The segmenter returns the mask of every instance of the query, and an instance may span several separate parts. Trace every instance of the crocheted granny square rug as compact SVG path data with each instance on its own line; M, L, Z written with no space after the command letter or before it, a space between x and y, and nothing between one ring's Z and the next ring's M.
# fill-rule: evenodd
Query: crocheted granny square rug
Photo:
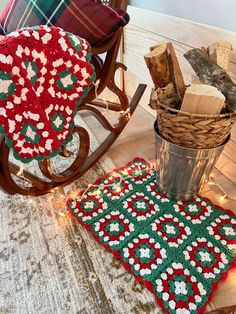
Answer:
M154 295L157 303L168 313L202 313L220 281L224 280L229 270L236 266L236 219L233 213L213 204L207 199L199 197L189 202L173 201L161 194L155 180L155 171L144 159L135 159L122 168L113 171L101 178L74 199L69 199L67 205L70 211L76 218L80 224L90 231L93 237L117 258L121 261L123 265L136 279L144 284Z

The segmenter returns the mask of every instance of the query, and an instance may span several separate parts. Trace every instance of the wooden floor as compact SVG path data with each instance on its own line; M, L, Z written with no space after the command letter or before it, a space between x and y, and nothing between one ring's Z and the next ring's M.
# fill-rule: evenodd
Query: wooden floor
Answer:
M142 157L149 161L155 161L155 145L153 127L155 117L139 106L136 110L128 124L118 139L109 150L108 153L117 167L124 165L135 157ZM236 156L235 152L231 152L231 143L225 149L217 163L217 168L215 168L213 172L214 179L219 186L206 184L201 194L211 199L215 203L221 205L222 207L230 209L236 213L236 168L234 163ZM219 289L215 292L213 300L210 303L207 308L208 311L221 308L225 306L236 305L236 271L231 271L226 282L220 285ZM98 122L88 115L84 117L88 124L93 130L99 140L102 140L106 134ZM222 189L230 196L225 198ZM104 111L104 114L111 114ZM231 168L226 168L229 164Z
M136 110L128 124L117 140L113 145L108 152L117 167L119 167L125 164L135 157L142 157L149 161L155 161L155 144L153 128L155 117L149 113L140 106ZM210 198L213 202L218 204L225 208L228 208L232 210L236 213L236 153L232 148L233 146L231 140L225 148L218 161L212 175L217 185L206 184L201 192L202 195ZM103 139L106 133L97 121L90 116L86 116L86 121L93 130L100 141ZM224 191L224 190L229 197L224 197ZM233 130L233 132L236 132L236 124ZM110 113L103 112L106 114L110 115Z

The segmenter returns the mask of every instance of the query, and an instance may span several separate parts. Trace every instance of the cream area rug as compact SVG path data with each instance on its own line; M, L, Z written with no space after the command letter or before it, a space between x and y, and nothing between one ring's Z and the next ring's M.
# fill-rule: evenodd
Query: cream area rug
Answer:
M0 191L0 314L57 313L76 313L85 314L89 313L118 314L161 313L161 310L157 307L153 296L126 271L120 263L94 241L90 235L67 213L66 204L66 198L74 196L76 191L84 188L99 176L115 167L107 155L100 160L98 164L89 171L80 179L60 191L42 197L10 196ZM94 150L99 144L89 129L91 139L91 146ZM80 118L80 125L86 126Z

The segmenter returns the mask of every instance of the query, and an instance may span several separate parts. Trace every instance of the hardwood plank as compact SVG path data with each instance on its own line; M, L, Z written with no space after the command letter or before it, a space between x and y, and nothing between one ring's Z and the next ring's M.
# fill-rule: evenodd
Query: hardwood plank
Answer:
M236 163L231 159L231 155L230 158L227 157L224 152L223 152L219 158L217 162L215 167L222 173L223 173L225 177L226 177L234 183L236 184Z
M236 141L236 123L235 123L231 130L231 138L235 143Z
M153 85L148 69L145 64L143 59L143 62L139 60L138 60L131 56L126 54L124 54L124 64L128 67L128 71L129 71L140 77L142 82L149 85L151 88ZM130 83L126 81L125 84L125 86Z
M231 159L227 157L224 153L224 151L223 151L218 160L216 164L216 168L220 171L222 172L222 170L231 160Z
M158 34L167 38L170 40L174 40L186 45L192 46L196 47L207 46L219 41L230 41L234 49L235 49L231 56L231 61L236 63L236 33L232 32L222 29L184 19L171 16L152 11L146 10L132 6L128 6L128 12L131 18L130 24L137 26L155 34Z
M225 146L224 150L224 154L236 164L236 144L234 140L232 140L234 139L230 140L228 144ZM234 138L236 139L236 135ZM235 170L236 172L236 169Z
M143 56L147 53L150 47L155 44L167 41L168 39L164 37L139 28L132 25L127 25L127 29L125 29L124 36L125 47L124 50L125 55L131 56L133 60L138 62L143 65L141 69L142 73L146 65ZM185 81L190 81L191 77L194 73L191 67L187 61L182 55L189 50L186 46L181 45L174 41L173 40L173 45L177 55L177 57L180 63L181 69L184 74ZM147 72L149 76L149 72Z

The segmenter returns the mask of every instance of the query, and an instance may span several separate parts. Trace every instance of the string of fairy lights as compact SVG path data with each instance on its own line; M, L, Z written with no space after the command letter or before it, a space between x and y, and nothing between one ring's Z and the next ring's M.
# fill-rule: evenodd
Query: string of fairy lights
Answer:
M127 175L126 176L122 176L119 172L112 172L110 173L111 177L113 175L117 178L118 176L119 180L119 181L114 183L108 184L100 183L102 184L89 184L86 190L80 196L81 200L82 199L84 195L88 192L91 187L93 188L96 187L98 188L96 192L96 190L91 194L99 196L101 193L102 189L109 187L112 187L115 193L116 192L120 192L122 188L121 189L122 181L123 181L141 176L144 174L149 174L153 175L155 170L155 168L152 168L152 164L150 167L146 167L142 169L141 168L139 164L137 164L137 168L139 169L135 169L133 173L129 175L127 170L124 170L122 171L123 175Z
M114 172L116 171L110 173L110 176L114 176L116 179L119 178L119 181L114 183L106 184L102 183L98 184L88 184L87 188L84 190L82 194L71 195L71 198L82 199L88 192L91 188L96 188L91 194L97 197L100 197L104 188L108 188L109 187L113 188L113 191L119 193L122 189L122 181L124 181L130 178L135 178L143 175L144 174L149 174L153 175L156 169L155 168L155 163L150 162L149 167L147 167L141 168L140 164L135 165L138 167L132 172L131 173L133 174L129 174L128 170L125 169L121 171L122 175L118 172ZM68 212L61 211L57 214L62 217L66 217L68 214Z
M119 192L121 189L121 185L123 180L125 180L129 178L134 178L143 174L144 174L144 172L153 174L153 172L156 168L154 163L150 163L150 167L148 168L141 169L141 168L137 163L138 169L136 169L133 175L128 175L124 177L120 176L119 173L115 172L114 173L119 179L119 181L114 183L108 184L99 184L97 185L93 184L89 184L86 190L84 190L83 195L82 193L81 198L84 196L91 187L97 187L98 189L96 193L102 194L100 188L109 187L115 188L114 189L114 191ZM226 199L232 200L236 200L236 197L231 196L224 188L222 185L216 182L213 176L210 176L209 180L206 182L211 186L216 186L223 194L220 199L222 201ZM18 171L16 175L18 177L29 183L32 183L29 179L24 176L24 171L26 168L26 166L20 166Z
M114 192L119 192L121 191L121 187L122 181L124 181L129 178L134 178L140 176L142 176L144 173L153 175L155 173L156 169L156 163L154 162L150 162L148 167L146 167L142 169L141 168L139 164L137 164L137 169L135 169L133 173L128 175L128 171L127 170L123 170L123 175L127 174L126 176L122 176L117 172L110 172L111 177L113 175L116 179L118 176L119 180L119 181L114 183L108 184L101 183L99 184L89 184L82 194L76 194L73 198L79 199L83 199L84 196L88 193L91 188L98 188L92 192L90 193L93 195L101 198L103 189L108 187L112 187ZM219 190L223 192L223 196L219 197L221 202L227 198L231 200L236 200L236 198L229 196L229 195L220 184L217 183L212 176L209 179L208 184L216 186ZM60 211L59 216L63 217L67 217L68 212L64 212Z
M78 192L72 193L70 197L78 199L82 199L91 188L98 188L91 192L94 196L99 197L101 197L103 189L109 187L113 188L113 191L119 193L122 189L122 181L124 181L129 178L134 178L140 176L142 176L144 173L153 175L156 170L156 163L154 162L150 162L148 167L146 167L142 169L141 168L139 164L137 164L137 169L130 173L133 173L129 175L127 170L123 170L123 176L121 175L117 172L110 172L111 177L113 175L116 179L119 178L119 179L118 183L117 181L113 183L107 184L102 183L98 184L88 184L87 188L84 190L82 194L78 194ZM232 200L236 200L236 198L229 195L221 185L215 181L215 180L212 175L209 179L208 184L214 186L216 186L223 194L220 198L220 202L222 202L226 199ZM21 166L19 172L19 176L20 178L25 180L30 183L30 182L31 181L24 177L23 172L25 168L25 166ZM62 218L63 218L67 217L68 213L69 212L65 209L66 210L60 210L56 213ZM64 198L67 199L66 195ZM51 196L52 198L53 200L53 196Z
M111 111L109 107L109 104L105 98L102 98L102 100L105 106L105 111L104 111L101 113L105 116L109 114L110 116L111 112ZM122 117L127 116L128 120L130 117L130 108L129 106L126 110L122 110L117 112L117 115L118 113L119 117ZM98 88L100 83L100 79L96 80L98 81L93 82L93 84L95 88L95 99L98 99Z
M215 186L223 193L223 197L222 195L220 199L222 201L226 199L226 198L230 200L236 200L236 197L234 197L228 194L225 190L221 184L217 183L213 177L211 175L208 182L206 182L210 185Z
M137 168L132 175L128 175L128 171L126 176L121 176L118 172L114 172L114 173L119 179L119 181L114 183L108 184L89 184L82 194L78 197L82 198L91 188L98 188L93 192L97 195L101 195L102 191L102 189L107 187L111 187L113 188L115 192L119 192L121 189L122 181L127 179L129 178L133 178L138 176L143 175L144 172L153 174L153 171L155 171L156 167L155 163L149 163L150 166L143 169L142 170L139 164L137 164ZM220 201L222 201L226 199L232 200L236 200L236 197L229 195L229 194L221 184L217 183L212 174L207 182L210 186L215 186L224 194L220 197ZM24 176L24 171L26 168L25 164L24 166L19 166L19 170L16 175L18 177L29 183L31 182L29 179ZM102 99L105 105L105 109L102 113L104 116L108 114L110 114L109 104L105 98ZM126 109L128 110L116 112L120 116L118 117L123 117L127 115L128 118L130 118L130 108ZM100 82L99 78L98 80L93 83L93 84L95 88L95 95L97 99L98 97L98 89Z

